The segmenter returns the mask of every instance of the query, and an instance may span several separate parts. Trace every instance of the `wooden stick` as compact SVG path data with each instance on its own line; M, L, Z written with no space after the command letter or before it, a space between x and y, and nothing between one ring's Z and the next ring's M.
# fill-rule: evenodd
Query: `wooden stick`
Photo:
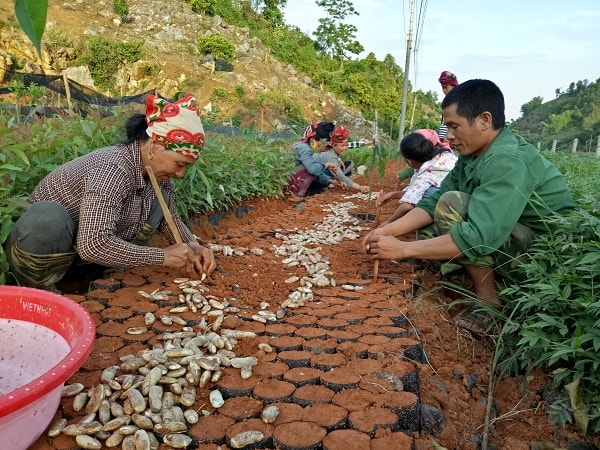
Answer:
M151 167L146 165L146 171L149 177L154 190L157 197L163 213L165 219L175 239L178 244L182 243L182 239L178 229L175 224L170 211L165 201L161 191L160 187Z
M376 209L375 222L374 228L375 228L379 225L380 221L381 209L381 205L378 205ZM373 280L377 282L379 266L379 261L378 259L374 261ZM379 195L378 199L383 196L383 190L379 191Z

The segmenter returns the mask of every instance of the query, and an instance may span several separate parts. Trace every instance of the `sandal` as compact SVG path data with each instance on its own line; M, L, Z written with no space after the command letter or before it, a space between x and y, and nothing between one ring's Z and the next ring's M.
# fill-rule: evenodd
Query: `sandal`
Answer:
M291 202L293 203L297 203L301 202L305 200L305 198L303 197L298 196L290 192L286 193L286 199Z
M479 307L473 306L466 311L466 312L455 319L455 323L459 327L469 331L474 334L481 336L498 336L498 325L491 315L486 312Z

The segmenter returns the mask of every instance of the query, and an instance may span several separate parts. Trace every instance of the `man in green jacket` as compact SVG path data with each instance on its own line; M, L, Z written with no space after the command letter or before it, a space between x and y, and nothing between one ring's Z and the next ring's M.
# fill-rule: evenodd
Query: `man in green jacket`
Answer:
M473 79L458 85L447 94L442 103L444 121L448 127L447 140L459 155L458 161L435 194L420 201L413 210L397 221L372 231L363 240L365 251L374 259L398 259L417 258L427 260L449 260L462 265L473 280L475 291L481 301L496 309L503 307L496 291L494 268L510 262L526 251L535 236L545 230L543 219L553 214L564 214L576 206L562 174L531 145L519 136L513 134L505 124L504 101L503 94L495 84L487 80ZM406 242L395 238L432 225L432 238Z

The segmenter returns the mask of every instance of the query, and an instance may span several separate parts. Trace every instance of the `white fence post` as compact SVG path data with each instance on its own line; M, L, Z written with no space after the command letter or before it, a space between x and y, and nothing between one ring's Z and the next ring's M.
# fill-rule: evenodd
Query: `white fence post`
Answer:
M599 159L600 157L600 136L598 136L597 143L596 155Z
M576 138L573 140L572 147L572 153L576 153L576 151L578 143L578 138Z
M553 140L552 143L551 151L554 153L556 152L557 142L557 140Z

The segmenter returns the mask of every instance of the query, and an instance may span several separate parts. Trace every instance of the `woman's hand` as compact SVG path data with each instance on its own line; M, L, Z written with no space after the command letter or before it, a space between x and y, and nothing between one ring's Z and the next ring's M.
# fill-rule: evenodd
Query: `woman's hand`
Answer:
M368 193L369 191L369 187L360 185L358 183L354 183L352 186L352 188L362 193Z
M328 162L324 164L325 168L329 170L335 175L337 171L338 166L334 163L332 162Z
M187 244L192 250L194 254L193 264L197 272L204 275L210 275L214 271L216 267L216 263L214 253L212 249L207 248L203 246L197 242L191 242Z
M175 244L165 248L164 251L165 255L163 263L163 266L171 268L191 268L194 257L194 253L192 249L186 244Z
M195 271L199 274L204 274L209 275L214 271L216 264L213 251L203 246L196 242L191 242L184 244L178 244L172 245L164 249L165 257L163 262L163 266L171 268L183 268L190 274Z

